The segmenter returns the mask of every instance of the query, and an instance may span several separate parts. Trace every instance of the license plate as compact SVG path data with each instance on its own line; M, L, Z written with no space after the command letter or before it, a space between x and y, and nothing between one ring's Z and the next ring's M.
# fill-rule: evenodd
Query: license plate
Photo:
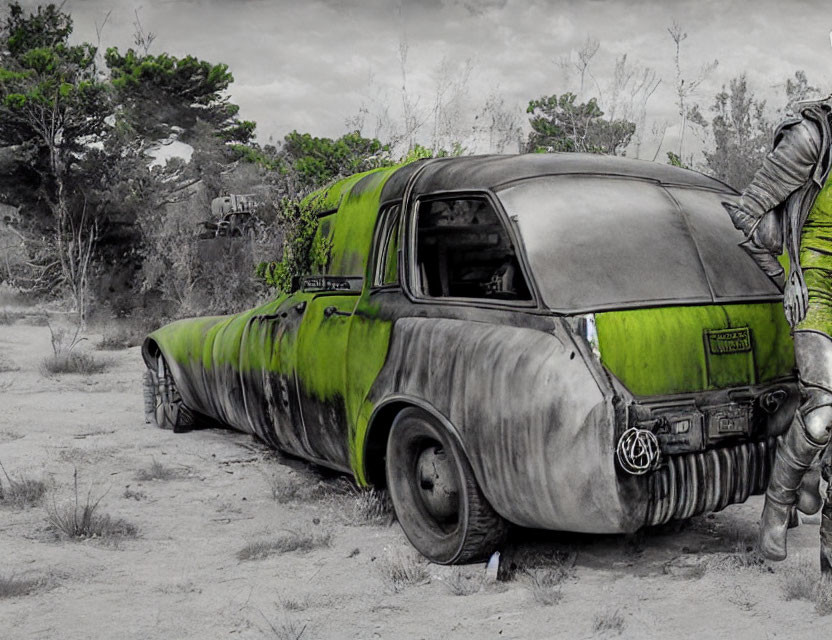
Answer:
M750 407L746 405L729 404L710 408L707 412L708 430L708 435L710 439L718 439L723 437L748 434L750 430Z
M706 335L708 346L710 353L716 355L747 352L751 350L750 332L748 327L742 327L742 328L716 330L706 331Z

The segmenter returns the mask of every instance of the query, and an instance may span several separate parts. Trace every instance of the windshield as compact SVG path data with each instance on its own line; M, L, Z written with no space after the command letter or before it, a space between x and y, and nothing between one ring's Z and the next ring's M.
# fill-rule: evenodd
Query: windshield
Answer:
M734 229L720 202L733 196L696 188L663 186L655 182L614 177L565 175L542 177L515 183L497 192L506 210L518 224L531 267L545 302L552 309L565 312L671 304L700 304L777 298L781 292L739 245L743 235Z

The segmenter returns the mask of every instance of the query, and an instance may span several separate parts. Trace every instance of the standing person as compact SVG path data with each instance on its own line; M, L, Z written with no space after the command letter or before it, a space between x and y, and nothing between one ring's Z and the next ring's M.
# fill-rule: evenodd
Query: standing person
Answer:
M832 426L832 182L829 177L832 160L832 95L822 100L799 103L797 117L783 121L776 131L772 150L737 203L723 203L735 226L747 236L742 245L771 277L782 283L784 271L777 258L785 249L789 259L789 270L784 289L784 312L793 330L801 402L789 430L780 436L760 524L760 550L769 559L782 561L787 555L786 542L790 516L794 507L806 513L816 513L820 508L818 460L829 443ZM830 490L821 525L821 560L824 571L832 571L832 494Z

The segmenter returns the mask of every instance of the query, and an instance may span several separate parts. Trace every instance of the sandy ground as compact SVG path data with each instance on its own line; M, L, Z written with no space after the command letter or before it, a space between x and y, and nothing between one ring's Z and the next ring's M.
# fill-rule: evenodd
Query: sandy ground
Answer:
M474 595L454 596L448 586L454 569L428 565L429 579L393 594L379 570L386 559L410 548L397 524L356 525L350 515L354 497L280 503L271 495L269 478L302 485L321 481L311 465L275 456L248 436L216 429L178 435L156 429L143 422L140 379L143 367L137 348L96 354L110 362L104 374L45 378L38 370L39 361L50 352L48 328L28 325L24 319L0 328L0 354L8 371L0 372L0 461L13 477L28 474L48 481L53 488L43 505L19 511L0 507L0 575L44 579L44 585L28 595L0 600L0 638L124 639L249 638L584 638L597 636L635 638L771 638L828 637L832 616L820 617L811 602L783 598L784 576L817 559L817 518L790 532L790 559L777 565L749 563L741 541L754 538L761 499L709 516L635 537L515 533L503 556L504 562L525 550L562 551L575 562L556 605L537 603L527 576L485 587ZM138 526L138 537L117 542L58 540L48 528L46 506L69 499L76 468L82 495L103 496L99 509ZM238 560L236 553L250 542L301 529L332 533L332 545L307 552L280 553L260 560ZM135 475L155 461L176 472L173 479L138 481ZM463 569L477 580L484 574L484 564ZM603 626L617 611L621 621L605 631ZM323 481L338 487L338 478ZM95 335L83 347L91 350Z

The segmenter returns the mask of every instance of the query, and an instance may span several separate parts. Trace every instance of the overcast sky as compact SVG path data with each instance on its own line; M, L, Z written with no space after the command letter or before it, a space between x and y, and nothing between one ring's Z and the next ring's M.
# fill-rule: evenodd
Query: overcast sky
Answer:
M654 68L663 81L648 105L648 123L670 123L663 144L672 149L679 132L674 96L673 44L666 28L675 20L689 35L682 45L682 73L693 79L703 64L716 58L720 63L693 98L707 110L720 86L741 72L747 72L750 85L773 104L782 102L778 85L800 68L806 71L811 82L832 92L832 13L827 0L679 0L550 0L312 0L301 2L275 0L68 0L64 7L74 15L76 39L96 41L95 28L113 10L103 32L102 45L131 46L136 9L146 30L157 34L150 53L191 54L210 61L227 63L236 79L229 92L245 118L258 122L259 141L278 140L292 129L334 137L346 131L346 120L366 107L365 132L373 134L374 115L387 108L393 120L400 117L402 76L398 46L403 40L409 46L406 69L408 94L423 114L433 103L443 58L451 79L463 78L466 62L470 61L470 75L459 103L463 120L482 106L489 95L497 94L525 120L524 109L530 98L577 88L578 79L566 80L558 61L571 56L589 36L601 42L591 69L602 88L610 81L615 58L626 53L629 61ZM24 6L33 7L38 3L24 0Z

